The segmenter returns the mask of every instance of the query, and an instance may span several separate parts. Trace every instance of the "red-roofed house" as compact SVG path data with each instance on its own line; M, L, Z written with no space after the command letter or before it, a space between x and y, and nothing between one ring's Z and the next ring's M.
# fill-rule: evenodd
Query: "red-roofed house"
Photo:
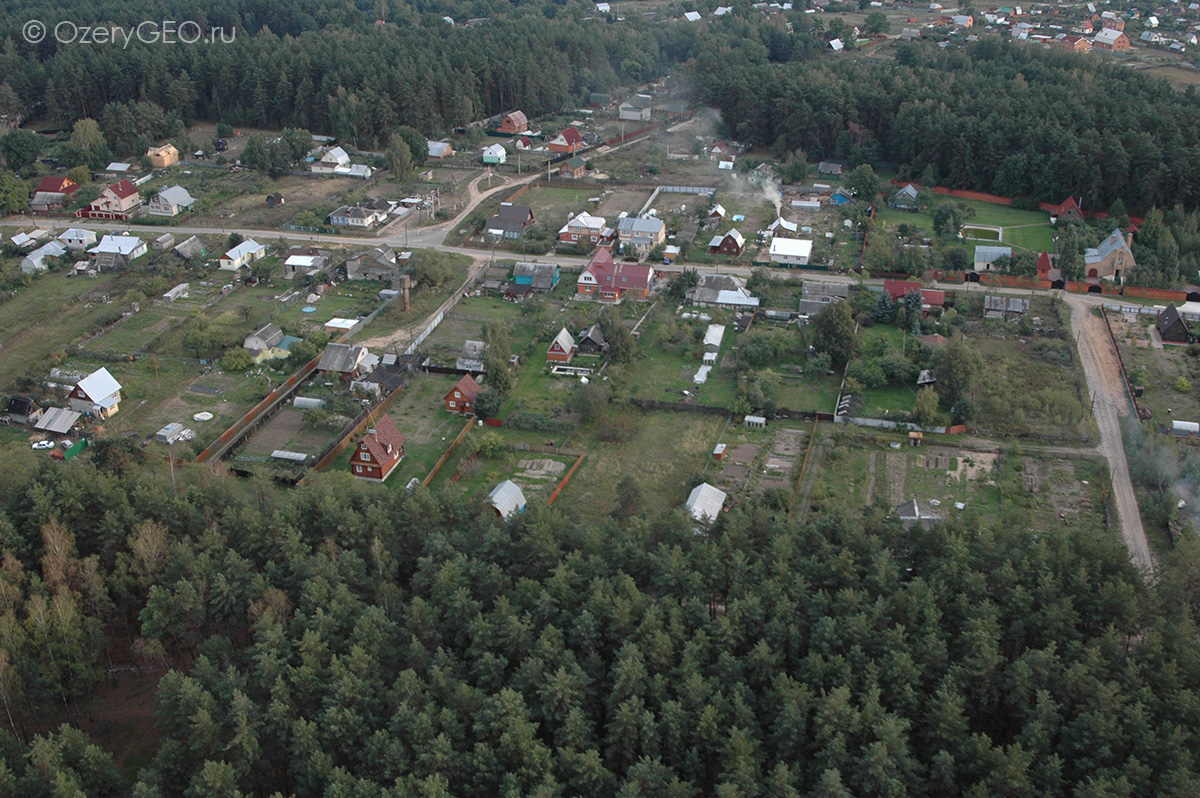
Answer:
M107 186L96 200L86 207L77 211L76 215L82 218L104 218L125 220L130 218L141 205L141 199L136 185L127 179L123 179L115 183Z
M1054 222L1067 221L1083 222L1083 216L1081 208L1073 197L1069 197L1058 205L1046 208L1054 218Z
M369 429L358 445L351 458L352 472L355 477L362 479L383 482L403 459L405 438L398 430L390 416L384 415L375 424L374 428Z
M531 151L533 148L533 143L529 137L524 135L517 138L514 144L515 150L526 151Z
M517 110L504 115L498 128L498 132L504 134L518 134L527 132L529 127L526 115L521 111Z
M916 281L903 281L899 280L885 279L884 284L884 289L893 301L898 301L912 291L921 291L922 286L920 282Z
M1090 40L1081 35L1072 35L1063 35L1058 42L1070 52L1083 53L1089 52L1093 49Z
M472 376L468 374L463 376L450 392L444 398L445 408L448 412L470 415L473 411L473 405L476 398L482 389Z
M574 126L568 126L556 137L548 142L548 149L556 153L574 154L584 147L584 143L581 135L578 129Z
M885 290L893 301L900 302L905 296L914 291L919 291L922 298L922 309L926 313L935 308L943 308L945 303L945 291L933 289L923 289L919 281L905 281L885 279L884 286Z
M615 263L608 248L601 247L597 250L577 280L577 294L598 298L604 301L618 302L627 296L635 298L647 298L654 286L654 269L647 264L633 263Z
M77 191L80 187L77 183L64 176L49 176L42 178L34 192L61 193L68 196Z

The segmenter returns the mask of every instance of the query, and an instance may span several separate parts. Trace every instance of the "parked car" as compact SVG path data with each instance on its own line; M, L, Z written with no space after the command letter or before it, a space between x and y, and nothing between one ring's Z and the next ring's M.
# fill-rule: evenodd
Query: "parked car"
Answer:
M70 448L75 444L69 439L63 439L60 443L61 448L65 450Z
M38 441L31 444L31 448L34 450L40 450L53 449L55 445L53 441L46 440Z

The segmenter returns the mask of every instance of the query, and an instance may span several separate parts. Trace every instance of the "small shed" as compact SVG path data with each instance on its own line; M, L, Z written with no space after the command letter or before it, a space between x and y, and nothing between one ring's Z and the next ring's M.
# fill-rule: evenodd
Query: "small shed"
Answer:
M765 417L753 415L746 415L744 418L744 426L749 429L765 429L767 422Z
M152 248L159 251L166 251L173 247L175 242L175 239L173 235L169 233L165 233L155 239L152 243Z
M712 455L713 459L720 461L724 460L727 446L725 443L718 443L714 448Z
M488 496L488 504L499 517L506 519L524 512L526 507L526 500L521 487L511 480L505 480L494 487Z

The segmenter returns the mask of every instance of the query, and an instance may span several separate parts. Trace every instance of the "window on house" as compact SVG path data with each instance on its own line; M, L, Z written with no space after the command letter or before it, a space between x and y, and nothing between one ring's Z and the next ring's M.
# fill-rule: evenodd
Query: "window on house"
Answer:
M362 473L362 466L360 465L356 465L355 468L355 472L358 473Z
M360 459L364 461L368 461L370 458L368 453L364 452L360 455Z
M449 403L449 407L453 408L456 407L456 403L454 401L450 401Z

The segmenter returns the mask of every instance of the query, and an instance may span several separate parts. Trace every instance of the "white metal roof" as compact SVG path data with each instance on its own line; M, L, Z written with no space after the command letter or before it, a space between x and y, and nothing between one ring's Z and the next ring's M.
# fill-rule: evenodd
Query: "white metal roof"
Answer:
M488 497L489 502L501 516L507 519L513 515L522 512L526 505L526 499L519 485L510 480L505 480L493 488Z
M719 489L707 483L701 483L692 490L686 502L687 507L693 519L697 521L712 521L718 518L728 495Z
M78 382L77 387L89 398L96 402L117 392L121 389L120 383L110 374L106 368L102 367Z
M779 237L772 238L769 252L770 256L807 258L811 256L813 241L804 239L791 239Z
M710 324L707 329L706 333L703 340L704 347L711 346L719 347L726 329L724 325Z
M227 251L224 257L229 260L238 260L244 257L264 249L265 247L252 239L246 239L235 247Z
M552 346L557 343L563 351L568 353L572 351L576 348L576 342L573 336L563 327L552 342Z
M135 236L111 235L104 235L98 245L88 250L89 253L97 254L106 253L115 253L125 256L129 256L138 248L144 244L143 240Z
M82 413L62 408L48 408L35 425L35 429L60 434L67 434L81 417Z

